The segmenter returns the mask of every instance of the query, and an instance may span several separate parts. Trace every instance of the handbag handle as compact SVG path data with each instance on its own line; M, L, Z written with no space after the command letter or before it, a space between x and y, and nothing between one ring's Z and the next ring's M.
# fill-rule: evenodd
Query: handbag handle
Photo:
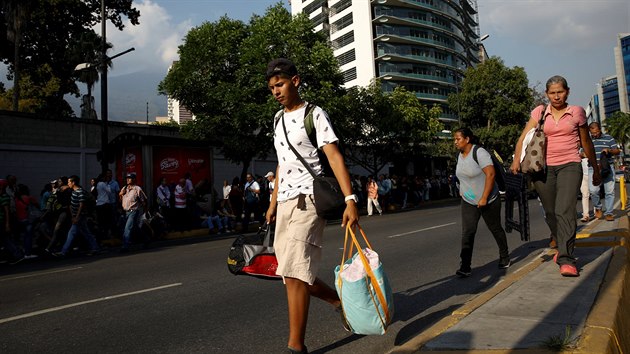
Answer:
M541 114L538 124L537 130L542 130L544 126L545 122L545 115L547 108L546 106L542 105L543 107L542 111L541 109Z
M314 179L317 175L315 173L306 162L304 158L300 155L290 142L288 136L288 135L285 124L284 115L282 115L282 124L285 135L286 141L290 148L296 156L301 162L304 166L309 172L312 176ZM305 117L309 114L310 110L314 108L310 103L308 103L305 109Z
M357 248L357 252L360 257L367 274L366 285L368 285L368 290L370 284L371 284L382 306L385 316L384 320L378 310L378 305L374 299L373 294L370 290L370 294L374 304L377 309L377 313L382 323L384 328L390 320L390 314L387 303L385 299L384 293L363 251L351 226L347 224L345 233L344 248L340 267L341 271L345 262L351 256L353 244ZM357 223L355 226L360 232L364 241L369 249L372 250L372 247L367 238L361 226ZM338 286L341 298L342 285L341 275L338 278ZM350 240L350 248L347 247ZM346 248L349 251L346 253ZM348 258L345 257L347 253Z

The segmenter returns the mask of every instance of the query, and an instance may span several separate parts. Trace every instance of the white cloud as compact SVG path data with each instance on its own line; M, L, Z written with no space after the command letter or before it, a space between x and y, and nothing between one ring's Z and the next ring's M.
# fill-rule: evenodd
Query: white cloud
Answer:
M582 0L558 0L552 1L538 0L505 1L489 0L479 0L481 27L488 27L501 36L508 37L528 43L538 43L549 47L569 49L585 49L600 46L602 37L608 38L619 32L626 32L630 30L630 2L623 0L588 1Z
M165 9L150 0L146 0L134 5L140 12L140 24L135 26L127 20L123 31L119 31L109 24L107 30L107 40L114 45L114 49L109 52L111 56L134 46L136 51L114 59L114 68L111 73L112 76L127 74L138 71L160 71L165 73L169 65L178 58L177 50L187 32L194 26L189 19L179 23L173 23L173 19Z
M478 0L481 33L490 33L491 38L484 42L489 54L501 57L507 66L520 66L524 67L532 84L546 81L548 77L556 74L565 76L571 86L571 104L586 105L595 91L595 84L602 78L615 74L613 51L616 43L618 33L630 32L630 0L553 0Z

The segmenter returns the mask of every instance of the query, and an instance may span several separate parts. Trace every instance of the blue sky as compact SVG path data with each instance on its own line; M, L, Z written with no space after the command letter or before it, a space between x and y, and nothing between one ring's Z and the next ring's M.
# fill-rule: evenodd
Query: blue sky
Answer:
M478 0L480 32L491 36L484 41L489 56L500 56L508 67L520 66L526 69L531 87L539 83L541 90L548 77L561 74L566 77L571 88L570 103L584 106L596 91L596 84L602 78L615 74L613 51L618 33L630 33L630 0ZM267 0L136 0L133 5L141 11L140 26L128 26L121 32L108 25L107 40L115 45L110 56L134 46L135 51L115 59L113 68L109 74L109 111L111 120L146 120L147 102L149 107L149 120L166 115L166 97L157 95L157 85L163 78L171 62L177 59L177 48L188 31L206 21L212 22L224 15L247 22L252 14L264 14L266 8L280 2ZM100 115L100 96L97 85L95 96L96 110ZM284 5L288 7L288 0L283 0ZM95 30L100 33L100 26Z

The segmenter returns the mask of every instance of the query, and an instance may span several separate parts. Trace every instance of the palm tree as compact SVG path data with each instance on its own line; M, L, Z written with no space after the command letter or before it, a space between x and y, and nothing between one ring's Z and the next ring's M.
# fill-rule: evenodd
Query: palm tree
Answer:
M29 18L33 8L36 6L37 0L2 0L1 5L6 19L8 39L14 43L13 82L14 80L13 95L13 110L17 112L19 108L20 86L20 48L22 36L22 29Z
M78 59L76 61L90 64L85 68L77 71L77 81L85 83L87 86L87 100L83 102L82 106L84 105L88 106L82 110L82 118L96 118L96 114L92 106L93 99L92 94L92 90L94 86L100 79L99 68L101 68L102 57L101 56L101 41L100 37L92 33L83 34L75 49L75 53L74 57ZM111 69L112 65L112 61L108 60L107 64ZM107 50L112 47L112 43L107 43Z
M623 154L625 157L625 145L629 142L630 138L630 114L618 111L611 115L611 117L607 118L605 122L606 124L606 129L607 133L611 135L617 142L621 144Z

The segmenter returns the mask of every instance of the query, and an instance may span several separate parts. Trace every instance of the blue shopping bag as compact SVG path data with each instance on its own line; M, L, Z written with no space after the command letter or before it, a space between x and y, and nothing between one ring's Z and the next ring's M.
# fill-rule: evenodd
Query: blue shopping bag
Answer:
M343 255L340 265L335 267L335 284L347 322L354 333L363 335L384 334L392 319L394 310L392 290L380 260L375 268L371 266L352 229L348 226L346 230ZM354 261L361 261L366 274L358 280L346 280L341 275L344 265L349 265ZM372 248L362 228L357 226L369 250L373 252ZM358 251L350 258L355 246Z

